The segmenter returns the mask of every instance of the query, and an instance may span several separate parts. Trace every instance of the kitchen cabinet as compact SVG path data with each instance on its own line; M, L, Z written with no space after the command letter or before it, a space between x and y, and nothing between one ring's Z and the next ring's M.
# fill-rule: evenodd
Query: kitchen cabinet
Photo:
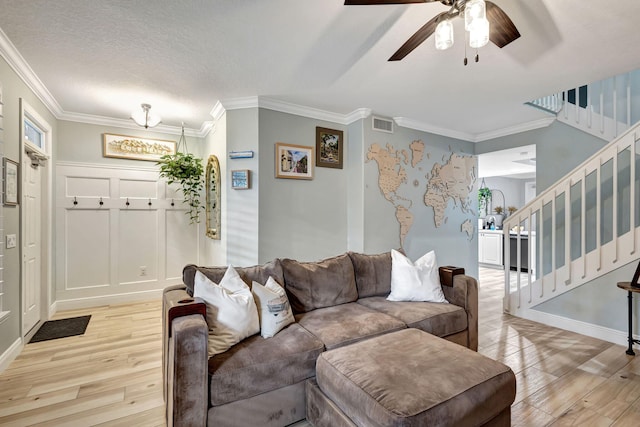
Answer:
M503 234L501 230L479 230L478 249L479 263L503 268Z

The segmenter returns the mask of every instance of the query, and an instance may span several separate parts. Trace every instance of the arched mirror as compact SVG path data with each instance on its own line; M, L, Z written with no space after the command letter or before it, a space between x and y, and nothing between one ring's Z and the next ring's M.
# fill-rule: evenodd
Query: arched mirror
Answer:
M205 185L206 195L206 236L216 240L221 240L221 185L220 168L218 158L214 155L210 155L206 167L206 181Z

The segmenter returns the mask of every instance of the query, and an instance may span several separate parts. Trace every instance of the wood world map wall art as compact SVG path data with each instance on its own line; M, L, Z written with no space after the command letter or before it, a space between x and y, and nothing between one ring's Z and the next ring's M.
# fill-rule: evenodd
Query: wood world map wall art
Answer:
M414 223L416 203L421 203L433 209L435 227L440 228L449 222L446 212L450 203L462 213L475 216L472 208L475 198L471 197L477 178L475 157L454 153L442 157L442 164L431 160L431 153L425 151L424 141L416 140L408 144L408 149L396 149L390 143L383 147L376 143L372 144L369 148L366 162L375 161L378 169L378 186L382 194L395 208L395 215L400 227L400 244L404 247L404 242ZM460 224L460 232L466 233L468 241L474 237L475 229L473 221L468 218ZM414 187L424 186L425 190L421 201L411 198L410 185ZM425 165L430 172L424 173ZM411 185L407 182L411 175Z

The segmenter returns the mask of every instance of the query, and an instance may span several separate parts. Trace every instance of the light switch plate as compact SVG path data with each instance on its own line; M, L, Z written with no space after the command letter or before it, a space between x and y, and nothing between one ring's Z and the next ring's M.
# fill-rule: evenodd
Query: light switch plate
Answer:
M17 241L16 234L8 234L10 235L6 235L6 247L7 249L14 248L16 247Z

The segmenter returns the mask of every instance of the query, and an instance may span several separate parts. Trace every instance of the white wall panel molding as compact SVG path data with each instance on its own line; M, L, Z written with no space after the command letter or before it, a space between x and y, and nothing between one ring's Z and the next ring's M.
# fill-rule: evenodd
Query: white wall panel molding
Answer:
M165 181L159 179L157 169L153 167L117 167L59 162L56 169L56 207L57 211L56 236L56 301L57 309L66 309L114 300L129 301L121 295L141 295L153 297L153 293L171 284L181 283L182 268L189 263L199 263L200 226L190 224L178 188L167 186Z

